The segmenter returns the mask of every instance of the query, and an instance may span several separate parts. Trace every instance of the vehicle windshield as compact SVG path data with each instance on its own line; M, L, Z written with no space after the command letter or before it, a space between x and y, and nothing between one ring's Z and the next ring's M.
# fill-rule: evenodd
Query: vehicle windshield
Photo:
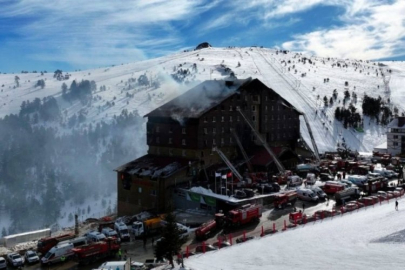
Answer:
M39 248L41 248L43 246L43 242L42 241L38 241L37 246Z
M120 230L121 234L128 234L128 230L126 229L122 229L124 230Z
M136 230L140 228L141 226L141 224L134 224L133 223L132 228Z
M21 258L19 257L21 256L17 254L13 254L12 256L11 254L11 258L14 260Z
M28 257L32 258L30 257L35 257L38 256L34 253L29 253L28 256Z
M49 258L51 257L53 253L49 252L47 252L47 253L44 257L48 259Z

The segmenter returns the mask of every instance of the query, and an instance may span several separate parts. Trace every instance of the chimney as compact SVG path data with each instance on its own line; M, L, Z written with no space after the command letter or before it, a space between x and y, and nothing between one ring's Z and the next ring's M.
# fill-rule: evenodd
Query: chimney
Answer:
M398 127L402 127L405 123L405 117L398 117Z

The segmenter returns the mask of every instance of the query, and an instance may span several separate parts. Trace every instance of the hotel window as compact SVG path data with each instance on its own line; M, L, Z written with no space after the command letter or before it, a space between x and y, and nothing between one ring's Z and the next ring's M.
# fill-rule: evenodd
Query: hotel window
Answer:
M157 148L157 153L159 156L160 152L160 148Z
M213 139L212 144L215 145L216 145L216 143L215 139Z
M394 135L393 138L396 139L398 138L398 135Z
M139 187L138 190L139 193L142 193L142 187Z
M216 117L214 115L212 118L212 122L216 122Z
M156 190L151 190L150 196L151 195L152 196L156 196Z
M230 142L232 145L233 142L232 137L230 137Z
M186 143L186 139L182 139L182 145L184 145L185 147Z
M265 116L265 122L269 121L268 120L268 116L266 114Z
M233 107L231 105L229 108L229 111L233 111Z
M207 117L204 117L204 121L206 124L207 120Z
M224 142L224 138L221 138L221 143L223 146Z
M169 133L173 133L173 128L170 127L169 129Z
M230 122L232 122L232 116L230 116L229 119Z
M208 140L205 140L204 143L205 146L208 146Z
M265 106L265 111L268 111L268 106Z
M258 95L254 95L253 97L253 101L257 101L255 102L259 101L259 96Z
M236 106L236 109L237 111L240 110L240 106Z
M169 144L170 144L174 143L172 142L172 138L169 138Z
M271 106L271 110L274 111L274 106Z
M224 116L221 117L221 122L224 122Z
M268 101L268 96L265 96L265 101Z
M256 110L256 106L253 105L251 109L252 109L253 112L257 111Z
M225 128L223 126L221 129L221 133L225 133Z
M182 156L185 157L186 155L186 150L182 150Z
M156 143L160 143L160 138L158 137L156 137Z
M252 121L255 122L256 121L256 117L254 116L252 116Z
M159 133L160 130L158 125L156 128L156 133Z
M169 155L172 156L173 154L173 149L169 149Z
M216 134L216 128L213 128L212 132L214 133L212 134Z
M186 128L182 128L182 134L186 134Z
M208 129L206 128L204 128L204 134L208 134Z
M394 146L398 146L398 143L396 142L393 143Z

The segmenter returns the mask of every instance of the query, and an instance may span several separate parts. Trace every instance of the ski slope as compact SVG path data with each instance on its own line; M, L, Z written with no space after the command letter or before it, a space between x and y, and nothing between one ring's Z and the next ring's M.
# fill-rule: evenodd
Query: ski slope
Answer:
M266 269L379 269L403 269L404 260L402 251L405 243L405 231L403 225L403 221L405 217L405 199L399 199L399 211L394 210L395 200L373 207L362 208L358 211L352 212L339 216L303 226L263 237L254 239L242 244L238 244L221 250L193 256L185 260L185 265L188 269L199 270L231 270L253 269L257 270Z
M0 74L0 118L12 113L18 113L22 102L52 96L56 98L63 113L62 122L66 122L69 117L80 112L86 115L86 120L81 126L102 121L109 121L123 110L136 111L142 116L188 90L198 83L208 79L224 79L230 76L220 65L224 65L232 70L238 78L258 78L303 112L308 118L319 152L334 150L343 137L352 150L371 151L373 147L386 141L385 128L364 117L364 132L360 133L350 128L345 130L341 123L334 120L334 112L337 106L343 106L338 100L342 100L344 91L357 92L357 103L349 99L347 106L351 101L360 113L363 94L375 97L380 96L386 99L390 98L393 106L399 107L401 113L404 109L405 95L402 88L405 78L405 64L401 62L385 62L384 70L392 69L390 85L391 92L385 92L382 76L376 76L376 72L380 68L373 62L331 58L324 58L291 52L285 54L273 49L254 47L211 48L195 51L187 51L139 62L82 71L68 72L71 76L69 80L59 81L53 78L53 71L42 75L38 73L16 74ZM78 101L70 103L62 99L61 87L64 82L69 87L73 80L94 80L99 88L93 94L93 101L85 106ZM150 80L159 82L157 87L133 85L132 89L128 89L129 80L135 80L145 74ZM324 107L323 96L331 97L334 89L338 91L338 99L332 106ZM179 69L190 70L185 78L182 84L172 79L172 75L177 73ZM313 147L303 117L301 121L301 132L308 145ZM34 87L36 81L44 78L46 85L44 89ZM19 87L15 88L15 75L20 78ZM99 86L105 86L107 90L101 91ZM324 83L324 78L330 78L329 83ZM193 65L197 67L197 71L192 71ZM344 85L347 80L349 87ZM308 63L309 58L313 64ZM306 63L302 63L305 57Z

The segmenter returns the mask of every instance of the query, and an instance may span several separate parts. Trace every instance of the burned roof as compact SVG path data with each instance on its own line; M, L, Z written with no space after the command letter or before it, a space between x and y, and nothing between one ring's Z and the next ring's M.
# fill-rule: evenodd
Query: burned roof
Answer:
M245 83L251 81L249 77L248 79L240 80L237 79L232 81L218 80L207 80L184 93L146 115L145 117L155 116L156 117L167 117L169 116L173 117L177 116L181 117L196 118L200 117L203 113L217 105L218 105L224 100L233 94Z
M123 165L115 169L115 171L123 173L127 173L133 175L148 177L152 179L161 178L167 178L175 173L184 169L191 164L195 162L194 160L187 159L176 157L169 157L159 156L147 154L137 159Z

